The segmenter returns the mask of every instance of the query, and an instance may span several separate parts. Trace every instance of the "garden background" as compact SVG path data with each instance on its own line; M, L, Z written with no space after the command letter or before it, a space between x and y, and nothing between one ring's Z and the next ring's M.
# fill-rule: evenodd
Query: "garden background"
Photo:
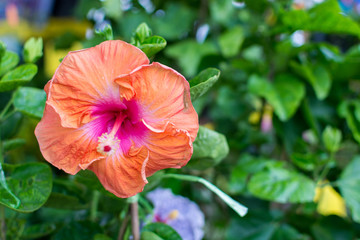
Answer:
M159 172L148 179L149 183L139 197L139 214L143 232L153 233L141 239L179 239L172 229L161 225L145 228L153 206L146 194L159 187L171 189L173 193L190 199L198 205L205 215L204 239L285 240L289 239L340 240L360 239L360 47L359 2L354 0L273 0L232 1L228 0L181 0L177 1L155 0L80 0L76 1L6 0L0 2L0 134L0 204L1 239L95 239L100 240L117 239L121 231L126 240L131 236L131 224L127 223L129 214L129 201L118 198L105 190L92 172L84 171L72 176L52 166L43 159L33 132L42 115L46 98L43 87L52 76L63 57L70 51L91 47L109 39L120 39L131 43L145 51L152 61L160 62L177 70L190 81L192 100L202 126L194 145L194 154L188 165L181 169L170 169ZM200 179L205 179L248 208L248 213L242 218L220 198L206 187ZM165 177L177 174L191 175L190 181Z

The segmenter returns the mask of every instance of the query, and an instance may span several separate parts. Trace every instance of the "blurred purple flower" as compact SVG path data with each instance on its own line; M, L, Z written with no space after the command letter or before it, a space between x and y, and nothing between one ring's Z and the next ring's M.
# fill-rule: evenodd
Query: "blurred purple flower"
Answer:
M55 1L53 0L5 0L5 2L4 2L0 0L0 18L4 17L5 10L8 5L13 5L17 10L20 18L24 19L34 24L38 27L43 27L46 23L51 13Z
M147 194L147 198L153 203L154 207L154 213L152 221L155 222L162 222L167 224L176 230L182 238L184 240L201 240L204 234L203 229L205 220L204 219L204 215L201 211L197 204L184 197L178 195L174 195L170 189L163 189L159 188Z
M312 145L314 145L318 144L318 139L315 132L313 130L309 129L305 131L302 134L302 139L306 142Z
M261 130L263 133L267 133L271 131L273 127L272 122L272 116L268 115L263 115L263 117L261 123Z
M270 105L266 104L264 108L264 112L262 117L261 126L261 130L263 133L267 133L271 131L273 128L273 124L272 120L273 110L271 106Z

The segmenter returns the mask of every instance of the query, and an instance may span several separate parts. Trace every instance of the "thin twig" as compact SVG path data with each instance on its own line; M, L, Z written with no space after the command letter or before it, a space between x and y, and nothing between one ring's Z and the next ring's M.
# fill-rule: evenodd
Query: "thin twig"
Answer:
M330 162L334 161L334 152L332 152L331 151L330 156L327 160L325 164L324 168L320 174L320 175L317 180L319 182L321 182L326 179L326 177L328 174L330 170L331 166L330 167Z
M0 120L4 120L2 119L7 112L11 106L13 102L13 98L11 98L7 104L1 112L0 115Z
M0 238L1 236L0 240L6 240L6 231L5 208L4 206L0 205ZM3 151L2 151L3 149L1 137L1 132L0 133L0 169L1 171L1 166L4 162ZM1 130L1 127L0 129Z
M0 239L2 240L6 240L6 229L5 214L5 210L4 206L0 206L0 219L1 223L0 230L1 228L0 233L1 231Z
M131 220L132 228L133 240L139 240L140 238L139 218L138 213L138 202L136 201L134 202L132 202L130 206L131 210Z
M117 240L123 240L124 238L124 237L128 223L130 219L130 215L127 214L122 222L121 227L120 227Z

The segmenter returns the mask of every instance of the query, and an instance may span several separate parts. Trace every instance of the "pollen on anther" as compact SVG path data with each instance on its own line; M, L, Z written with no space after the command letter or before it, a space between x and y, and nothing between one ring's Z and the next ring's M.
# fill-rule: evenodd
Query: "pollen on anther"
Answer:
M98 152L104 155L111 155L118 151L120 147L120 140L112 134L104 133L99 137L98 136L98 141L97 152Z

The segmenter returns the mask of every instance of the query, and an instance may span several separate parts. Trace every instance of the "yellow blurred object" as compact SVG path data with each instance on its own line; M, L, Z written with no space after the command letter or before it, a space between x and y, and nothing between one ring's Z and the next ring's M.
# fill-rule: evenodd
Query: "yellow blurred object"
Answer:
M277 18L276 14L275 14L274 10L270 9L266 12L265 20L268 25L272 26L276 24Z
M342 198L340 194L333 189L330 185L326 185L322 187L317 187L314 199L315 200L313 201L318 203L317 210L320 214L327 216L328 215L336 215L341 217L345 217L347 216L346 211L346 207L344 199Z
M64 58L68 53L68 52L73 51L79 50L83 48L82 44L79 42L75 42L72 46L71 48L64 50L65 49L56 50L54 46L53 42L46 42L45 47L44 52L45 50L44 59L44 63L45 73L47 77L51 78L55 72L60 63L60 59Z
M269 115L272 119L273 113L273 107L267 103L266 103L264 107L264 108L263 112L264 111L263 115Z
M254 124L255 125L259 123L261 116L260 112L258 111L254 111L249 115L248 120L250 124Z
M210 122L207 123L202 125L203 126L209 129L214 130L215 128L214 124Z
M169 213L168 218L170 220L175 220L179 215L179 211L175 209L176 210L173 210Z
M50 39L60 35L66 32L70 32L84 39L87 28L91 28L90 22L84 21L78 21L74 19L68 18L51 18L48 22L45 27L41 28L37 28L34 26L23 20L20 20L15 26L11 25L6 21L0 21L0 35L6 35L10 34L18 38L22 41L26 41L29 37L41 37L46 40L46 39Z

